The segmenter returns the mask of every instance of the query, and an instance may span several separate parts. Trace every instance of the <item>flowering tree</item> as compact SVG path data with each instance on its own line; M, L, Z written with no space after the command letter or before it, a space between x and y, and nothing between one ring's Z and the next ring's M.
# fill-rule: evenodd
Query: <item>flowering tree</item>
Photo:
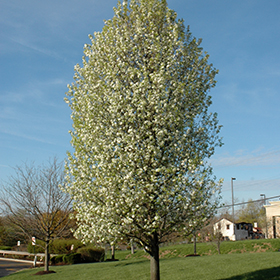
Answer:
M74 207L77 213L78 228L75 235L82 237L84 241L113 241L118 238L130 238L142 245L151 256L151 279L159 279L159 245L171 232L189 231L201 224L214 212L217 204L215 193L219 192L219 183L212 174L212 168L207 163L207 159L213 155L215 147L222 144L218 135L220 130L216 115L209 112L211 98L208 93L215 84L214 78L217 72L208 61L208 55L201 50L200 40L196 40L184 26L182 21L176 19L176 13L168 8L165 0L132 0L116 6L114 17L106 22L102 32L90 36L91 44L85 45L83 61L83 66L76 65L75 70L74 83L70 85L66 100L72 111L73 129L71 133L74 152L68 155L67 171L70 182L65 189L74 197Z

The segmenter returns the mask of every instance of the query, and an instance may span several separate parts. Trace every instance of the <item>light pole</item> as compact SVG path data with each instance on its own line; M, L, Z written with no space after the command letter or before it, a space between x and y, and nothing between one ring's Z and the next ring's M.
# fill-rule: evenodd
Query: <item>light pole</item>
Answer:
M263 205L266 205L266 195L264 194L260 194L261 198L262 196L264 200Z
M265 212L265 228L266 232L265 237L267 240L268 236L268 229L267 224L266 211L266 207L264 207L266 204L266 195L264 194L260 194L261 198L262 196L264 201L263 204L263 205Z
M233 181L237 179L232 177L231 180L231 184L232 198L232 215L233 221L235 224L234 209L234 198L233 185Z

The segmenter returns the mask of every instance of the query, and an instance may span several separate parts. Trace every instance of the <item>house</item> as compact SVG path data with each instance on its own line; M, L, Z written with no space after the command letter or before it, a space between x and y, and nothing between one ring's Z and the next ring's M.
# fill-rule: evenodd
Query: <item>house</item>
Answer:
M280 201L270 201L268 205L264 205L264 206L266 210L266 224L267 230L266 228L267 234L267 238L279 238L280 236Z
M252 238L253 234L253 227L251 223L244 223L246 222L239 223L235 223L226 218L222 218L215 223L213 227L214 227L214 233L220 232L222 235L224 239L234 241L247 239Z

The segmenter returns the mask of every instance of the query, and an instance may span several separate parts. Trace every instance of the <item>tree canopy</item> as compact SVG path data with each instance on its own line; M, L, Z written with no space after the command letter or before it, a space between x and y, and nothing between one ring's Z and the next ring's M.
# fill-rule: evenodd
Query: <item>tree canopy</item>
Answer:
M74 207L77 212L78 228L76 234L85 241L113 242L118 238L131 238L143 246L152 257L151 279L159 279L158 255L158 246L170 233L183 231L191 232L213 214L218 203L215 194L219 194L219 185L207 161L214 153L216 147L221 145L220 132L216 114L208 111L212 101L208 91L215 86L217 70L208 61L209 55L204 53L200 45L202 40L197 40L177 17L176 13L168 8L165 0L131 0L129 4L125 1L114 9L115 16L106 22L102 32L97 32L90 36L91 43L84 46L83 66L75 65L74 83L70 85L66 100L72 111L73 129L71 133L74 152L68 154L67 172L70 183L65 187L75 200Z
M238 221L239 222L244 222L251 223L253 226L256 222L258 225L258 227L265 228L266 224L265 208L263 206L263 202L261 201L254 202L252 199L249 199L247 204L242 207L237 211Z

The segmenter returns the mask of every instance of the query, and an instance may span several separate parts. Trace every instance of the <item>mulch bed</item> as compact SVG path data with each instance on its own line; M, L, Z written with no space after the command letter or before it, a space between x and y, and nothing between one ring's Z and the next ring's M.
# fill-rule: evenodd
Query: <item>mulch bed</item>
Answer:
M35 275L43 275L53 273L57 273L54 271L40 271L34 274Z

